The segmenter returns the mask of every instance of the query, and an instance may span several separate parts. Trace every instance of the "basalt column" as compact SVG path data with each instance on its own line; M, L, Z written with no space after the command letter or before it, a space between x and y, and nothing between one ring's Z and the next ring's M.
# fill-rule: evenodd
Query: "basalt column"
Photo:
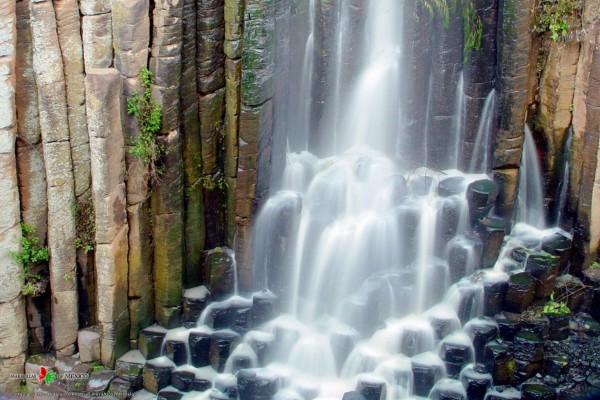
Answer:
M454 167L455 161L453 151L447 151L454 149L460 139L451 128L454 121L454 113L456 105L452 100L456 98L456 91L462 89L457 87L459 73L463 65L463 55L461 43L463 42L463 16L459 10L450 10L449 23L445 24L440 17L433 25L432 54L433 58L430 81L426 123L427 129L427 156L426 161L428 166L437 169L443 169Z
M511 219L516 196L518 175L524 136L524 126L527 110L532 42L531 35L533 0L506 0L500 3L498 29L498 65L496 87L498 98L498 129L494 138L493 167L494 179L499 182L501 189L496 202L496 210L498 214Z
M236 184L238 161L238 138L241 94L242 56L243 16L244 11L243 2L236 0L225 0L224 18L225 22L225 40L224 45L225 63L226 96L225 109L224 132L225 143L224 150L224 172L227 191L227 213L226 217L227 225L226 239L228 247L233 247L233 243L235 230Z
M18 118L17 125L17 147L18 177L20 196L21 218L24 223L34 228L40 243L46 243L47 218L46 174L42 151L37 94L38 92L33 69L29 0L24 0L16 2L17 24L16 69L16 102ZM46 290L42 295L27 298L28 327L32 333L29 339L30 352L44 352L51 346L50 311L50 291ZM47 270L47 263L38 267L42 270Z
M33 55L33 66L38 89L38 103L47 181L48 213L48 246L50 258L50 285L52 293L52 330L53 346L58 355L69 355L74 353L78 327L78 298L76 277L75 218L71 208L75 205L75 189L68 119L67 92L55 13L52 1L30 2Z
M407 55L406 74L409 78L405 80L406 88L403 98L404 103L402 109L406 111L404 116L405 124L398 142L407 144L409 149L401 154L407 164L411 166L421 165L426 156L426 149L423 143L426 127L429 79L431 68L430 58L431 46L431 34L432 24L439 22L433 20L429 12L423 8L420 2L404 2L404 14L411 17L406 19L406 28L403 36L404 42L403 46Z
M152 198L153 234L155 247L154 260L155 311L155 319L164 327L175 327L179 322L181 308L183 277L183 239L184 235L183 222L183 167L180 122L180 93L183 23L183 0L160 0L155 3L153 18L153 31L150 67L154 79L153 96L162 108L162 123L159 140L164 143L165 153L162 167L163 171L154 183Z
M0 3L0 167L2 171L0 175L0 197L5 202L0 212L0 288L0 359L0 393L16 392L20 382L9 377L10 373L23 373L27 346L27 328L25 314L25 301L20 292L21 284L19 276L22 268L14 262L10 254L19 251L21 231L20 227L19 194L17 183L17 169L15 153L15 144L17 129L15 95L16 76L15 78L16 17L15 2L7 1Z
M202 191L203 195L205 226L205 248L212 248L223 245L225 238L225 210L222 206L225 202L225 182L223 174L222 152L223 130L223 120L225 104L225 72L224 63L225 57L223 50L225 35L224 8L224 0L196 0L198 17L197 30L196 70L197 74L197 90L198 94L201 144L201 156L202 178L197 190Z
M128 296L130 323L130 344L134 349L138 336L139 330L148 326L154 321L154 310L152 269L153 251L151 240L150 205L148 167L137 157L131 154L132 141L139 133L139 128L134 117L126 115L126 101L133 93L142 91L139 78L140 69L147 67L149 53L150 31L149 0L113 0L111 4L115 61L115 68L119 71L123 81L123 91L121 101L121 115L125 145L127 209L127 216L129 227L128 251L129 281Z
M56 15L58 36L62 58L66 86L67 104L67 111L75 192L77 207L75 207L77 236L79 239L77 253L78 278L81 288L79 292L79 305L80 325L90 325L95 323L95 306L93 258L91 251L93 247L93 210L89 191L90 187L90 154L85 105L84 64L79 8L77 0L55 0L53 3Z
M93 184L92 188L94 207L96 211L96 265L98 308L97 318L101 329L101 360L104 365L112 366L115 360L129 349L128 274L127 256L128 252L128 229L126 207L124 144L120 115L120 99L122 91L120 73L115 69L92 69L87 71L86 83L88 124L90 136L91 160Z
M242 90L239 139L239 161L236 182L236 222L235 249L241 290L250 290L252 284L251 225L257 204L267 193L270 174L272 129L272 112L274 53L273 45L274 37L275 2L271 0L247 0L244 21L244 47L242 55Z
M112 28L111 7L110 0L80 0L79 5L81 14L83 14L82 21L82 36L84 55L84 62L86 70L93 68L107 68L111 66L113 61Z
M598 47L600 40L600 28L593 18L599 12L600 8L597 4L586 9L586 13L583 17L585 34L583 38L575 85L576 89L573 104L573 140L570 156L571 167L570 186L567 204L569 213L575 217L575 233L573 242L575 254L571 264L571 274L579 274L583 265L590 263L596 259L600 240L600 165L598 161L600 114L600 51Z
M202 178L201 161L201 147L196 68L196 47L197 24L203 23L197 16L196 0L184 0L183 10L182 31L183 39L182 43L181 86L180 100L181 104L181 129L183 145L182 154L183 160L185 193L184 200L184 241L185 245L183 263L183 271L184 287L188 288L198 286L200 282L200 267L205 238L204 211L201 187Z
M481 120L486 100L494 86L494 79L496 74L497 52L496 40L498 17L498 0L480 0L473 3L476 11L482 23L482 33L480 49L465 49L464 83L463 87L465 98L465 102L463 106L464 117L462 127L465 135L461 139L464 145L458 161L458 167L463 170L467 170L475 172L486 172L482 161L489 159L485 153L490 151L490 142L484 137L480 138L481 142L476 144L479 125L486 122ZM491 108L494 104L494 99L489 99ZM493 125L490 130L494 132ZM475 145L480 145L476 149Z

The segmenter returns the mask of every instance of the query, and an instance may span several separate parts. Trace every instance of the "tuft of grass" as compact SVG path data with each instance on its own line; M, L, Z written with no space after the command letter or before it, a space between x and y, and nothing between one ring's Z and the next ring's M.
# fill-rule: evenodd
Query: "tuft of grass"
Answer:
M581 25L581 15L582 5L581 0L541 0L536 10L536 22L535 31L540 34L549 33L551 39L556 42L562 39L566 39L572 31L578 29Z

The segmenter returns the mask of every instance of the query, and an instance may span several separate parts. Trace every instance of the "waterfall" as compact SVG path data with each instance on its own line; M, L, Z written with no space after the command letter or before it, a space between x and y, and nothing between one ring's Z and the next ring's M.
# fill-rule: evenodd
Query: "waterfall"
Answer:
M464 89L464 71L461 71L460 74L456 91L455 99L454 124L452 136L453 140L453 145L454 151L452 163L454 168L457 169L460 165L459 159L462 146L461 147L462 141L460 140L464 137L465 121L465 101L466 99Z
M489 152L490 139L492 135L493 122L496 115L495 109L496 107L496 93L494 89L492 89L485 100L477 131L476 138L468 169L471 172L478 172L487 173L490 168L488 160Z
M524 134L525 135L519 175L518 196L518 201L516 217L517 222L525 223L540 229L546 228L546 215L544 203L544 191L543 187L544 179L539 161L536 145L531 131L528 125L525 125Z
M562 178L560 181L558 193L559 193L558 200L556 208L556 224L560 225L564 210L566 206L567 197L569 185L570 171L570 164L569 160L571 144L573 131L572 125L567 131L567 137L565 141L563 150L562 155L562 159L564 164Z

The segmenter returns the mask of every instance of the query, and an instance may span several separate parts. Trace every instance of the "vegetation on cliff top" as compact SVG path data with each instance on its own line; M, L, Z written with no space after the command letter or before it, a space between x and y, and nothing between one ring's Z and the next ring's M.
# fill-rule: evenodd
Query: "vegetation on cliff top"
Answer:
M541 0L536 8L535 32L542 34L549 32L551 39L556 42L561 39L566 39L570 33L579 28L581 24L581 13L582 7L581 0Z

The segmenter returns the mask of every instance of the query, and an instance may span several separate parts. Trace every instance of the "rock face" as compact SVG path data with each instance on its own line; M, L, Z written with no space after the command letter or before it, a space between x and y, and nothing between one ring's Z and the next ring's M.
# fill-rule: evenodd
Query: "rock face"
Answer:
M68 205L75 204L75 187L68 120L67 91L55 12L51 1L30 2L33 57L33 66L38 89L38 103L47 181L48 211L48 245L50 257L50 284L52 292L52 320L53 346L60 355L73 355L78 327L78 308L76 280L75 218Z
M529 94L529 78L532 43L530 32L532 25L532 16L533 0L509 0L500 3L498 28L498 65L496 87L498 98L498 129L494 137L493 166L494 179L501 184L501 190L496 203L497 211L504 216L512 215L516 193L517 182L516 178L521 156L524 133L524 126Z
M106 365L112 365L116 359L126 352L129 346L129 321L127 295L128 266L127 262L128 244L127 238L128 230L126 208L124 142L120 117L120 101L122 89L121 77L117 69L92 69L87 71L86 81L88 125L90 134L90 144L92 157L93 199L96 212L96 264L98 296L98 319L101 330L101 360Z

